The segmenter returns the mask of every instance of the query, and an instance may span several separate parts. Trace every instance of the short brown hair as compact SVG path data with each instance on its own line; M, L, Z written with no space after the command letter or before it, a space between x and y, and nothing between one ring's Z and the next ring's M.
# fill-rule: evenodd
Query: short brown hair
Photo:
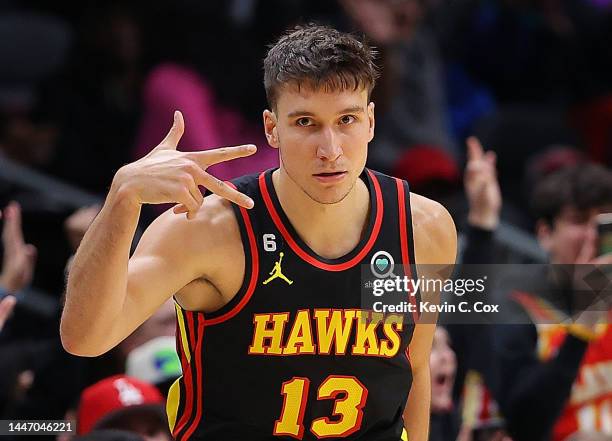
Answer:
M604 207L612 203L612 171L600 165L589 163L565 167L545 177L536 185L532 199L532 210L535 218L544 220L551 226L566 206L573 207L579 210L585 210Z
M304 85L315 90L323 89L327 91L367 89L369 97L379 74L374 61L377 52L364 41L350 34L344 33L329 27L313 24L305 26L297 26L284 35L270 48L264 61L264 84L268 103L271 108L275 108L279 90L287 84L295 85L299 88Z

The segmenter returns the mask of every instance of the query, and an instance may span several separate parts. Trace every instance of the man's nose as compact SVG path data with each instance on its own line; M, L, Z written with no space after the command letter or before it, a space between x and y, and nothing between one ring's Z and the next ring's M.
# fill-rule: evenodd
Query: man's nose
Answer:
M317 154L318 158L324 160L332 162L338 159L342 155L343 151L340 145L339 138L332 128L328 128L323 131L319 143L317 150Z

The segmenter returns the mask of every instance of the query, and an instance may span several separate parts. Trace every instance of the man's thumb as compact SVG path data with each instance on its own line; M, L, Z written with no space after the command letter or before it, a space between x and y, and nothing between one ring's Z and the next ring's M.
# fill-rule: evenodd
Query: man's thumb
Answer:
M156 149L170 149L175 150L184 132L184 121L182 113L177 110L174 113L174 119L173 124L168 133L162 142L158 146Z

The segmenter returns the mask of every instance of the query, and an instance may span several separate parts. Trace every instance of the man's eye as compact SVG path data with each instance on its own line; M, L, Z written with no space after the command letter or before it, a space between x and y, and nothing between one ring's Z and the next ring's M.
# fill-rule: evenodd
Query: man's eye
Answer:
M309 118L303 117L304 118L299 118L296 122L297 125L300 126L305 127L311 125L311 121Z
M353 123L356 119L354 116L350 115L346 115L341 118L341 123L344 124L349 124Z

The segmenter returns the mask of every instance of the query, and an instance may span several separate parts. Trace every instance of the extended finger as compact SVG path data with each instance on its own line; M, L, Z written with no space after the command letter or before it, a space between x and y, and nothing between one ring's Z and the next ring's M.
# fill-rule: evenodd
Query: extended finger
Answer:
M478 138L472 136L467 139L467 153L468 161L479 160L483 157L483 148Z
M184 205L188 209L187 218L192 219L196 214L199 209L198 203L191 193L188 188L182 187L178 192L177 197L175 201L176 203Z
M195 181L193 178L189 184L189 191L199 207L202 205L204 197L203 196L198 186Z
M218 163L252 155L257 151L256 145L249 144L230 147L225 147L202 151L193 152L189 154L189 157L200 165L200 166L205 168Z
M6 247L17 247L23 245L24 241L21 222L21 209L18 203L11 201L5 210L5 216L3 228L3 241Z
M16 298L13 296L8 296L1 300L0 301L0 331L8 318L14 307L16 303Z
M207 189L221 197L231 201L242 207L249 209L253 207L254 203L252 199L246 195L240 192L226 183L211 175L205 172L203 173L203 184Z
M173 207L173 211L176 215L177 214L187 213L189 210L186 206L182 204L179 204Z
M490 165L494 167L496 166L497 156L496 152L489 150L484 155L485 159Z
M155 149L170 149L175 150L184 132L184 121L181 111L174 111L173 124L165 138L162 141Z
M36 261L37 255L38 255L37 248L33 245L31 244L27 244L24 249L26 257L32 266L33 266Z

